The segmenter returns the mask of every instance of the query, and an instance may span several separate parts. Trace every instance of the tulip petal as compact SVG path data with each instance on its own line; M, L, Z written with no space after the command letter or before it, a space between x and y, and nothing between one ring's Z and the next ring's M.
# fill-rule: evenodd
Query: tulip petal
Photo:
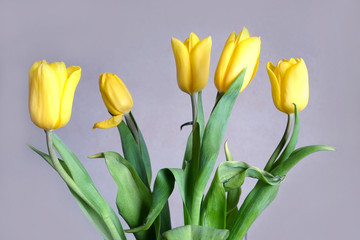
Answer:
M225 92L223 81L227 68L234 50L235 46L236 35L233 31L233 33L231 33L226 42L222 53L219 60L215 73L214 77L214 81L215 85L219 92Z
M73 100L76 88L81 77L81 68L77 66L71 66L66 69L67 72L67 76L63 91L61 98L60 109L60 120L55 128L59 128L67 124L70 119L71 116Z
M103 100L110 113L114 115L117 115L129 112L133 106L133 100L131 95L126 86L123 82L116 74L110 73L105 73L100 75L99 85Z
M121 123L123 116L124 115L120 114L112 117L106 120L99 122L98 122L93 126L93 130L97 128L107 129L110 128L115 127L119 124Z
M47 62L44 59L43 61L34 62L29 72L29 109L31 118L34 123L39 127L43 129L49 130L54 129L59 119L60 101L58 78L56 74Z
M294 108L293 103L295 103L300 111L304 109L307 106L309 97L309 91L308 72L304 61L301 58L299 61L288 69L283 79L280 83L281 93L281 99L284 110L284 112L289 113L294 113Z
M236 39L236 44L237 44L246 39L250 37L250 35L248 29L244 27L240 33L238 35Z
M267 70L269 77L271 85L272 92L272 96L274 104L280 111L283 111L280 100L280 87L279 82L275 73L275 66L270 62L268 62L266 68L267 66Z
M209 72L210 60L212 41L211 37L210 36L206 38L205 38L194 47L190 54L190 60L192 72L192 76L191 93L193 93L201 91L206 85L208 80Z
M54 63L50 63L49 65L56 75L57 75L58 79L58 84L59 84L58 88L57 88L59 92L59 96L61 96L63 92L64 86L67 79L67 71L66 66L64 62L52 62Z
M231 84L241 71L246 67L246 72L243 85L240 92L244 90L252 80L253 73L256 67L257 61L260 53L261 41L259 37L250 37L240 42L235 48L233 53L226 73L224 79L224 89L227 90Z
M177 74L177 80L179 88L183 91L187 93L191 92L190 88L191 84L191 75L190 58L188 50L184 44L179 40L175 38L172 38L171 42L176 64Z
M187 48L189 53L191 53L192 50L200 41L198 37L195 33L191 32L190 37L185 40L184 44Z

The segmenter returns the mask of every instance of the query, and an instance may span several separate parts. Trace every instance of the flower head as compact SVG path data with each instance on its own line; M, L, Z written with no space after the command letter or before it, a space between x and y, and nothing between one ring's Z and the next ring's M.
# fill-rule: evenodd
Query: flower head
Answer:
M275 106L281 111L289 114L294 112L294 108L293 103L295 103L300 112L307 106L309 97L309 88L308 73L307 68L303 59L296 59L292 58L289 60L284 59L281 61L279 61L276 67L270 62L267 63L267 71L270 79L272 90L272 95Z
M246 71L243 84L240 92L244 90L252 80L256 73L258 65L261 43L260 37L250 37L248 30L245 27L237 36L235 32L231 33L225 44L224 48L218 63L215 74L214 78L214 82L216 87L221 94L227 91L233 82L243 69L246 68Z
M65 126L68 122L71 116L74 93L81 76L81 68L77 66L66 67L64 62L47 63L44 59L43 61L38 61L33 64L29 72L29 110L31 118L35 125L43 129L48 130L56 129Z
M96 123L93 127L93 129L98 128L111 128L116 126L122 121L123 115L129 113L133 106L133 100L131 95L127 88L120 78L116 75L111 73L105 73L100 75L99 84L101 94L104 102L108 110L113 116L107 120L100 122Z
M179 40L173 37L171 42L174 55L176 63L177 75L177 80L179 88L186 93L191 94L201 91L206 86L208 79L209 73L210 59L210 55L211 51L212 41L210 36L200 41L195 33L191 33L189 38L183 43Z

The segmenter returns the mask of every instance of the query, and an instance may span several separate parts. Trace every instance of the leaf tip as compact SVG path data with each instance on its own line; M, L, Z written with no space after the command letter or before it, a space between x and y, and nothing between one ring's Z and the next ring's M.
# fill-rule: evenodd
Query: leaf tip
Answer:
M95 154L87 157L90 159L100 158L104 158L104 153L99 153Z

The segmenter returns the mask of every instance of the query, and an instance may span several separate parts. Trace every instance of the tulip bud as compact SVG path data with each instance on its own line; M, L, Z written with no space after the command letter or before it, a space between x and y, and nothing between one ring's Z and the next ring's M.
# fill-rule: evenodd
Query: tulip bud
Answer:
M177 74L177 80L179 88L186 93L191 94L201 91L206 86L208 79L209 73L210 59L210 55L211 51L212 41L210 36L200 41L196 34L191 33L189 38L183 43L179 40L173 37L171 42L176 64Z
M303 59L296 59L292 58L289 60L283 59L283 61L279 61L276 67L270 62L267 63L267 70L270 80L272 89L272 93L273 101L276 107L281 111L288 114L294 113L294 108L293 103L296 104L299 111L303 110L307 105L309 97L309 90L308 73L307 68Z
M242 87L240 91L241 92L246 88L251 81L255 75L258 67L259 58L261 43L260 37L250 37L248 30L244 27L242 31L236 36L235 32L231 33L225 45L217 66L214 78L214 82L216 87L220 93L225 93L229 88L233 82L243 69L246 68L246 71Z
M132 97L127 88L120 78L116 75L111 73L105 73L100 75L99 84L101 94L104 102L108 110L113 116L107 120L100 122L96 123L93 127L93 129L98 128L111 128L116 126L121 123L124 114L129 113L133 106L133 101Z
M72 106L75 90L81 76L81 67L73 66L66 68L65 63L61 62L56 62L49 64L44 60L42 61L38 61L33 64L29 72L29 110L31 118L34 124L43 129L48 130L53 130L65 126L68 122L71 116Z

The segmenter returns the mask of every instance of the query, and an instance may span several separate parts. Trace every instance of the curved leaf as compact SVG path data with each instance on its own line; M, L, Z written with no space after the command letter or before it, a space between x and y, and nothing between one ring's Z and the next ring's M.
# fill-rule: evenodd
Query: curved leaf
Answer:
M120 134L122 145L122 149L124 154L124 158L128 161L129 161L136 171L138 175L144 183L148 186L150 185L143 160L142 159L142 154L136 141L133 135L128 127L123 120L118 126L117 125Z
M188 226L184 226L173 229L164 233L162 237L163 240L225 240L229 234L229 230L223 230L194 225L186 225Z
M201 211L201 223L205 226L211 228L221 229L225 229L226 225L226 198L225 191L221 182L218 175L218 171L216 171L215 175L212 182L208 192L204 200Z
M101 234L106 240L113 240L126 239L120 222L116 214L110 206L102 197L97 190L87 172L81 163L77 158L56 135L53 132L53 142L55 147L61 156L63 160L59 159L61 165L67 173L69 175L86 198L85 200L81 197L68 185L70 191L84 213ZM51 166L53 165L49 155L42 152L30 146L33 150L46 160Z
M199 224L200 208L205 188L212 172L222 144L223 138L229 117L233 106L237 98L243 82L246 68L244 69L234 81L226 93L222 96L210 116L205 128L200 153L200 163L199 176L195 184L195 190L194 201L190 213L193 224Z
M185 175L183 169L170 169L164 168L159 171L155 180L153 193L152 194L153 198L151 207L143 225L124 231L131 233L148 230L159 215L164 207L167 203L167 201L173 191L175 180L177 183L184 203L185 197Z
M96 154L88 158L104 158L109 171L117 186L118 190L116 202L119 213L124 219L130 227L135 227L141 225L144 221L147 214L150 208L152 200L151 192L150 191L137 174L135 170L128 161L121 157L121 155L115 152L103 152L105 153ZM150 231L136 233L136 239L146 239L155 238L155 232L148 230Z
M258 168L250 166L244 162L240 161L232 161L230 162L224 162L220 164L218 168L219 178L222 183L224 183L225 190L228 191L232 189L237 189L243 184L245 177L249 177L258 179L270 185L275 185L281 183L285 178L280 176L275 176Z
M294 150L296 146L299 132L299 112L297 107L295 103L294 105L295 109L295 115L294 126L292 134L290 139L289 142L280 156L271 167L271 170L275 169L278 165L284 162L290 155Z
M201 141L203 134L205 122L204 124L204 116L202 100L202 94L201 90L198 94L197 111L197 123L199 124L200 140ZM192 148L193 135L192 137L193 130L188 137L186 148L184 156L182 168L185 169L186 164L189 162L190 162L192 155Z
M274 169L271 172L274 174L279 174L283 175L287 174L289 170L290 170L301 160L307 156L313 153L320 151L334 151L336 150L332 147L325 145L310 145L312 146L307 146L296 149L289 157L287 160L280 164Z

